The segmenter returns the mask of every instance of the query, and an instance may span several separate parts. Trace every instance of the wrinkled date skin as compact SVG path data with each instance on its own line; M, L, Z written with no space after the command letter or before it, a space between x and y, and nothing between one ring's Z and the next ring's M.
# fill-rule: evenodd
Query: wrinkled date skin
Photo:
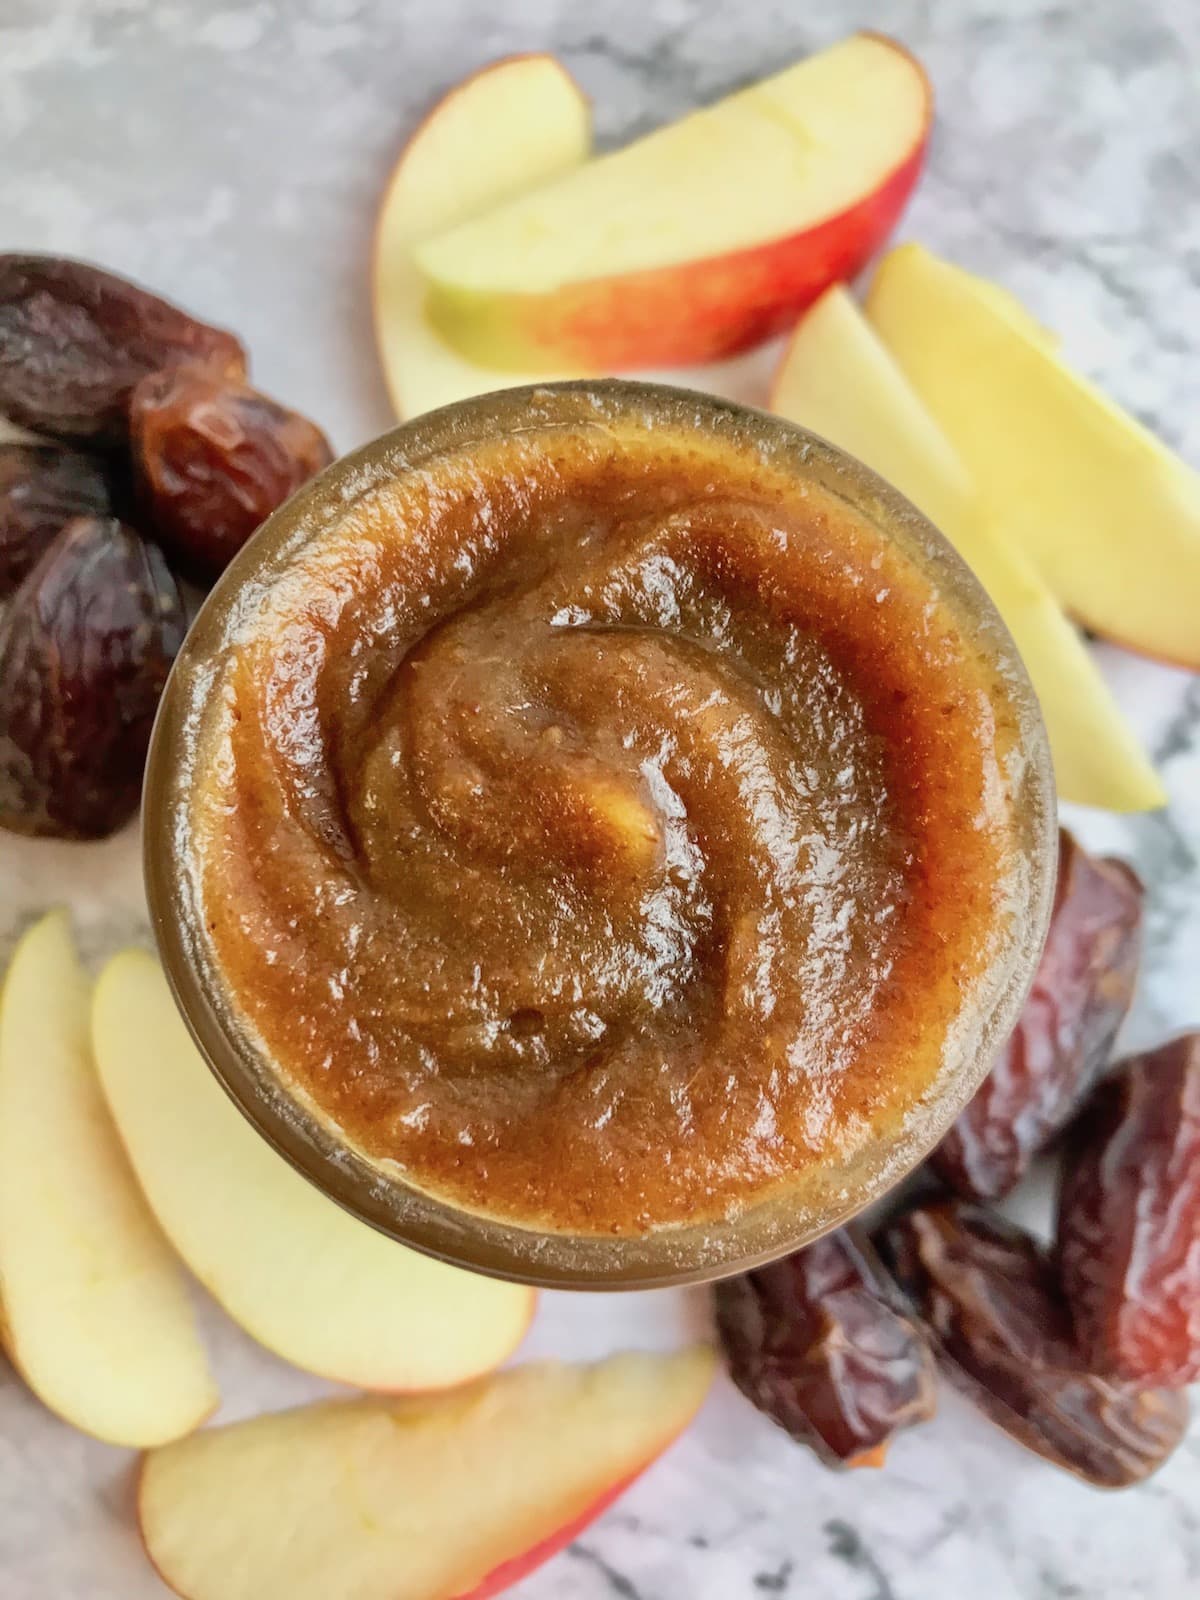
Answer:
M1074 1338L1069 1310L1054 1264L1029 1235L979 1207L959 1202L946 1202L909 1211L886 1227L880 1243L900 1284L931 1329L940 1363L949 1379L994 1422L1027 1447L1099 1487L1122 1487L1147 1477L1170 1456L1187 1430L1187 1398L1177 1391L1133 1385L1092 1374Z
M144 375L187 361L204 363L214 372L237 380L246 374L246 354L234 335L203 323L126 280L85 263L51 256L0 254L0 415L38 432L106 447L121 445L128 437L128 402L134 386Z
M115 519L88 517L69 522L15 594L0 623L0 826L20 833L82 839L105 837L128 821L138 806L144 762L154 714L171 663L183 640L186 624L180 592L159 551Z
M1177 1386L1200 1379L1200 1034L1192 1033L1127 1062L1121 1072L1100 1086L1075 1131L1064 1167L1058 1214L1059 1261L1080 1344L1096 1369L1137 1381Z
M931 1158L934 1169L949 1186L968 1199L995 1199L1011 1191L1038 1151L1068 1124L1106 1062L1118 1029L1129 1008L1137 972L1144 891L1136 875L1121 861L1092 857L1062 829L1056 897L1047 942L1022 1015L982 1085Z
M67 522L76 516L112 514L114 493L113 478L102 459L64 446L5 443L0 444L0 599L7 598L30 571Z
M311 422L247 386L225 383L201 369L181 368L147 378L135 389L131 410L137 497L159 540L188 571L210 578L218 575L260 524L306 481L330 463L334 455L323 433Z
M716 1294L718 1329L734 1382L753 1403L831 1467L877 1463L895 1432L933 1416L936 1404L934 1359L925 1336L898 1300L866 1239L845 1228L780 1261L718 1284Z

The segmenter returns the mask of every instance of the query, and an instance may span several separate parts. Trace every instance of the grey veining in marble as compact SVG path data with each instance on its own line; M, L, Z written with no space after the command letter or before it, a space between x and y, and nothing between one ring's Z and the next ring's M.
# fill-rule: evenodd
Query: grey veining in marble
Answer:
M902 230L1007 283L1062 334L1070 356L1200 465L1200 23L1195 0L961 0L843 1L609 0L603 5L548 0L282 0L0 0L0 245L75 253L127 272L247 337L261 385L321 419L341 448L359 443L391 422L373 360L367 294L367 254L375 204L392 159L419 112L443 89L485 59L524 48L559 50L594 98L601 138L623 138L866 23L899 35L929 67L940 109L928 172ZM949 1394L935 1423L898 1441L885 1472L831 1477L721 1384L697 1425L600 1523L520 1591L531 1600L1018 1600L1179 1600L1200 1595L1200 1434L1149 1484L1120 1496L1094 1492L1022 1453ZM129 1459L50 1420L7 1371L0 1371L0 1600L146 1600L164 1592L141 1560L130 1526ZM1073 816L1088 843L1126 852L1150 885L1147 969L1127 1037L1138 1045L1200 1020L1200 683L1186 675L1100 646L1105 671L1160 762L1172 801L1165 813L1133 819ZM132 837L77 850L9 839L0 843L0 951L33 910L60 898L75 906L93 959L124 938L147 936ZM528 1348L532 1354L596 1355L623 1343L669 1344L707 1325L706 1296L682 1293L609 1298L546 1296ZM273 1361L205 1305L204 1321L230 1417L289 1403L322 1387ZM1046 1187L1031 1184L1017 1208L1044 1223Z

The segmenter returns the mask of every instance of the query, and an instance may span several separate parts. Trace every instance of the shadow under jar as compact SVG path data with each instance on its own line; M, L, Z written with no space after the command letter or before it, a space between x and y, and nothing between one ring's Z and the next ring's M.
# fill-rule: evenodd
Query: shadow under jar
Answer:
M514 390L470 400L418 419L339 461L272 517L214 589L177 660L154 733L145 800L146 877L158 940L181 1011L218 1078L261 1133L330 1197L399 1240L468 1267L550 1286L631 1287L714 1278L787 1251L836 1226L892 1186L934 1146L975 1088L1024 999L1045 932L1053 884L1055 796L1037 701L1000 619L962 561L908 503L858 463L790 424L704 395L630 382L597 381Z

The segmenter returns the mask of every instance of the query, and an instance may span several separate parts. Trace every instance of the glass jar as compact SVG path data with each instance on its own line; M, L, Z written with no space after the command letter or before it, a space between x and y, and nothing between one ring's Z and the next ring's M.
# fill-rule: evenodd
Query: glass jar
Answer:
M419 418L338 461L275 513L226 571L199 614L167 684L151 746L144 802L145 872L153 925L170 984L189 1029L220 1083L266 1140L334 1201L398 1241L465 1267L548 1287L632 1288L702 1281L742 1270L800 1246L845 1221L884 1194L928 1154L975 1090L1024 1001L1047 928L1057 855L1052 765L1037 701L1011 640L981 586L938 532L881 479L825 442L778 418L693 392L615 379L510 390L469 400ZM1015 732L999 793L987 803L1006 808L1011 872L1007 897L997 905L989 959L941 1042L939 1069L900 1120L844 1158L832 1152L794 1185L777 1185L767 1197L699 1221L676 1221L638 1231L567 1231L460 1204L417 1183L408 1170L354 1142L275 1061L240 1009L208 935L196 883L193 801L202 773L203 730L227 670L277 584L297 582L297 560L343 523L415 473L433 477L449 455L460 461L492 441L588 427L715 440L795 482L796 492L833 496L896 548L952 615L959 633L988 665L992 712Z

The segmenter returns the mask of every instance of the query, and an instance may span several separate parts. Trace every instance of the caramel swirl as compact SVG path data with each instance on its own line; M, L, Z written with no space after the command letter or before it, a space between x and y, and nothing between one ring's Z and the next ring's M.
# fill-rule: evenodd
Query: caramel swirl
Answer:
M851 1155L920 1100L937 1077L946 1041L994 947L1011 844L1006 772L1014 734L989 669L927 577L850 505L724 439L583 424L532 430L449 453L348 504L344 516L291 554L257 607L248 607L215 689L195 825L205 927L237 1006L287 1077L373 1157L395 1160L417 1184L469 1207L540 1226L617 1234L722 1214Z

